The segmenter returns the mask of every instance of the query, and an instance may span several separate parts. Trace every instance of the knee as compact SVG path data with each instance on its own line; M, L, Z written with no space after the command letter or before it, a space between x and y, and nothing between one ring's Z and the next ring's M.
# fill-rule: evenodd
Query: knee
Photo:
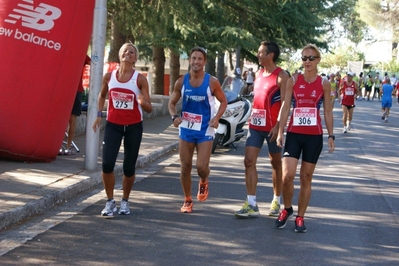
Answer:
M108 174L112 173L114 169L114 164L106 163L103 162L102 167L102 169L103 173Z
M209 164L198 164L196 165L197 169L197 172L199 176L206 176L208 175L210 171L209 166Z
M245 168L248 168L255 167L256 161L255 159L247 157L245 157L244 160L244 164Z
M135 174L135 167L127 167L129 168L124 168L123 172L125 177L129 178L133 177Z
M281 158L272 158L271 161L271 165L274 170L281 170L282 168L282 163Z

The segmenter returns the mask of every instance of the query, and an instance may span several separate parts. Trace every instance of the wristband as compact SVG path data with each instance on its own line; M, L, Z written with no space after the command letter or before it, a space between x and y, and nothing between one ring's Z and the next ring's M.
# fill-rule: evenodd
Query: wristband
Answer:
M97 117L102 117L102 111L98 111L97 113Z
M171 117L172 121L173 123L174 121L177 117L180 117L178 115L174 115Z
M334 140L335 140L335 135L330 135L329 134L328 139L331 138Z

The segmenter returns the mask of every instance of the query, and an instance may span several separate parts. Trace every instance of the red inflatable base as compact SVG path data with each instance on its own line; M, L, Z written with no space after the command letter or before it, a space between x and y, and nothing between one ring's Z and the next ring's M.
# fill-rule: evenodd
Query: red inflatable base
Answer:
M80 79L82 74L82 67L87 51L92 31L94 0L0 0L0 56L1 60L0 69L1 74L0 119L0 157L13 160L38 161L50 161L56 158L65 133Z

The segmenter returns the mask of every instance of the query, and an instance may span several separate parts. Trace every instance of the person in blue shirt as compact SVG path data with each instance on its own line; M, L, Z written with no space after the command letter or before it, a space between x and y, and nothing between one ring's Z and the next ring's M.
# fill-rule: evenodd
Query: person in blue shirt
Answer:
M199 177L200 177L197 198L201 202L205 201L208 196L208 180L210 172L209 165L213 140L215 131L219 124L219 120L223 114L227 106L227 100L219 82L216 77L212 76L204 71L207 57L206 49L199 47L194 47L190 53L189 62L190 68L189 73L179 78L176 82L168 105L170 114L175 127L179 127L179 152L181 163L181 170L180 177L185 199L180 211L183 213L191 213L193 208L193 203L191 193L191 174L194 149L197 153L197 159L196 166ZM182 97L182 110L178 115L176 105ZM215 104L216 98L220 103L218 111Z
M382 94L381 103L383 115L382 116L382 120L386 121L384 122L387 123L388 121L388 117L390 113L390 109L392 106L392 95L394 92L394 88L391 84L391 82L389 76L386 76L385 81L384 85L383 83L381 94Z

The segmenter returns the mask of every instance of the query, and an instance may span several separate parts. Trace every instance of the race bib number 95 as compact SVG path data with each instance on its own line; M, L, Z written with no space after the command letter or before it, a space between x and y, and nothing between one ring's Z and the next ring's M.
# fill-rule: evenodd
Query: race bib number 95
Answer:
M180 127L185 128L192 130L199 131L201 130L202 120L202 115L196 114L195 113L183 112L182 115L182 122L180 125Z
M315 108L295 108L293 112L293 125L296 126L316 126L317 124L317 109Z

